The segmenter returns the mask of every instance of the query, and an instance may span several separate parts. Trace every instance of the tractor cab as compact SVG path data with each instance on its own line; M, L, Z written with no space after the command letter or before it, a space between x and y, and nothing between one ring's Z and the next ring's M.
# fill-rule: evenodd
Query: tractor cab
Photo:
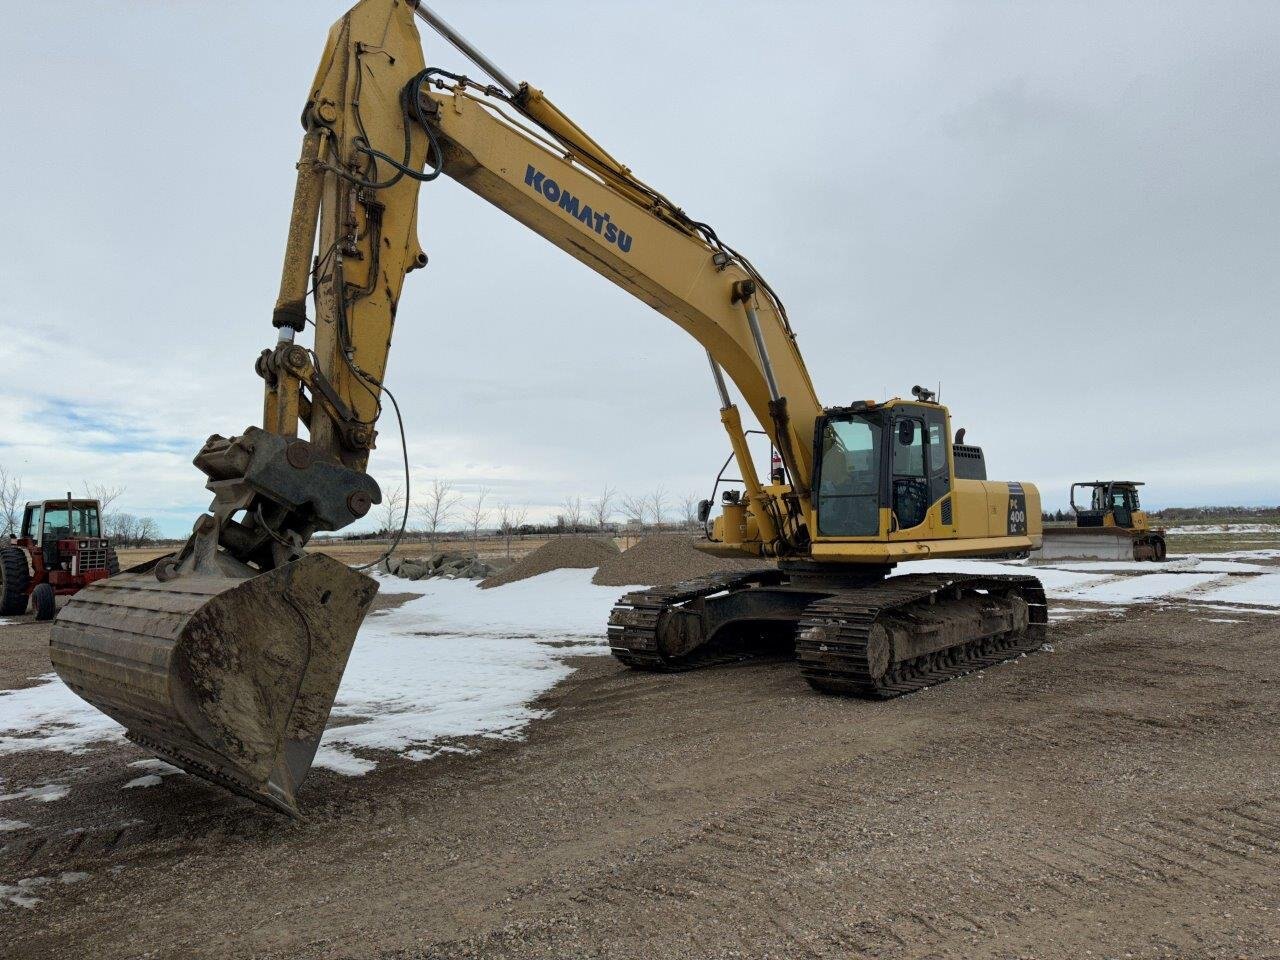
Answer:
M69 493L66 498L26 503L18 534L0 547L0 615L20 614L27 609L29 599L38 619L47 620L53 617L55 596L73 594L89 584L119 572L119 562L107 539L102 537L100 501L92 499L74 499Z
M1137 488L1144 484L1131 481L1095 481L1072 484L1070 499L1078 527L1114 527L1127 530L1149 530L1146 514L1142 511ZM1077 489L1086 489L1090 491L1088 508L1077 505Z
M106 567L106 541L102 539L99 501L67 499L28 502L24 511L19 541L41 555L44 567L50 571L75 572Z
M29 539L36 545L72 538L101 538L101 530L98 501L94 500L63 500L27 503L24 511L20 535L20 539Z

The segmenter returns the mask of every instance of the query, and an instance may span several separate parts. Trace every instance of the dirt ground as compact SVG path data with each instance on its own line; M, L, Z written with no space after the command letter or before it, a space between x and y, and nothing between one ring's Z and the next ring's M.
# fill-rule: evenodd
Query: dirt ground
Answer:
M481 742L478 754L416 764L392 758L363 778L316 771L299 794L306 822L277 820L186 776L167 781L163 790L121 790L143 753L123 747L86 754L71 795L58 803L6 803L5 814L32 823L0 852L0 882L87 872L79 882L42 885L36 909L0 909L0 954L6 957L358 958L727 957L1274 957L1280 955L1280 617L1234 614L1228 624L1192 608L1152 605L1117 615L1089 614L1052 626L1053 649L886 704L810 693L789 661L760 661L667 677L628 672L606 657L582 657L577 672L545 699L552 718L533 724L524 743ZM43 671L44 624L0 628L6 687ZM67 758L25 754L4 757L6 790L66 770Z

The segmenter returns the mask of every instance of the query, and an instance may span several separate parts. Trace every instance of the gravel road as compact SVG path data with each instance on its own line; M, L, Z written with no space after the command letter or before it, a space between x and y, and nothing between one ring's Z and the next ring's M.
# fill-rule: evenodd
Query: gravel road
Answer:
M187 777L171 777L161 788L121 790L144 754L124 746L84 755L71 796L53 803L8 802L2 812L32 825L0 840L0 884L43 876L34 909L0 908L0 953L7 957L355 958L980 957L1274 957L1280 954L1280 618L1233 614L1229 623L1190 608L1146 606L1055 623L1049 651L889 703L872 703L813 694L788 661L757 662L674 676L629 673L605 657L581 657L579 671L545 698L554 716L531 726L525 743L481 742L477 754L415 764L394 759L357 779L317 770L299 796L309 820L295 824L272 818ZM46 626L0 628L8 687L37 669ZM0 756L7 789L67 769L66 756Z

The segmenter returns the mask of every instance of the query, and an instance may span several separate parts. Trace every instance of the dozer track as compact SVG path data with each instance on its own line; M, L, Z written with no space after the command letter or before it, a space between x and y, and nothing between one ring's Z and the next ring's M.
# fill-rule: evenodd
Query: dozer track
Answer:
M926 574L894 577L878 585L847 590L810 605L797 631L797 654L804 678L817 690L889 699L1010 659L1041 646L1046 637L1047 611L1043 588L1038 579L1028 576L972 576L953 574Z
M765 619L760 611L772 607L772 621L794 624L796 652L804 678L817 690L885 699L908 693L1037 649L1046 640L1047 610L1042 584L1034 576L941 574L906 575L845 586L763 571L714 574L622 596L609 618L608 637L613 656L631 668L668 672L693 669L744 657L743 647L732 645L733 630L717 634L715 626L698 629L697 601L749 590L758 602L753 605L753 619Z

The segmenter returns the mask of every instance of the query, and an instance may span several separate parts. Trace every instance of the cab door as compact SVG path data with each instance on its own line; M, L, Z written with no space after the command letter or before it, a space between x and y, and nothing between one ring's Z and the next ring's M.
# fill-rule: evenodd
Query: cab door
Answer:
M1125 490L1113 490L1111 495L1113 516L1115 525L1121 528L1130 528L1132 524L1132 510L1129 493Z
M892 532L904 532L919 527L926 519L931 501L926 452L926 436L925 419L918 413L913 411L896 415L893 419L890 462L891 480L891 506L893 521Z
M27 506L24 513L20 535L24 538L32 538L38 545L41 541L42 521L42 506Z

